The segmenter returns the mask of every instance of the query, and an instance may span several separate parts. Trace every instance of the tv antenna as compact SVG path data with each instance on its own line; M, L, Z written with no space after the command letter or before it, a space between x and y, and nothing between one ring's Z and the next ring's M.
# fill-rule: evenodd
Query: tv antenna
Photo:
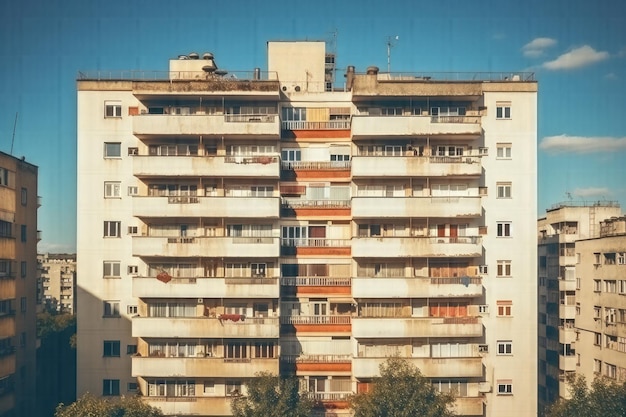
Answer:
M16 112L14 124L11 143L10 155L13 155L13 148L15 136L16 126L18 118L18 112Z
M391 48L393 48L399 39L399 35L394 35L396 36L387 36L387 42L386 40L387 50L387 72L390 73L390 66Z

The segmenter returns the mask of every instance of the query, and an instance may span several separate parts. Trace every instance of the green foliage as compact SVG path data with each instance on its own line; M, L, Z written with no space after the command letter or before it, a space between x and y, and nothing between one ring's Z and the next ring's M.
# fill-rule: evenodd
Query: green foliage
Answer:
M257 374L255 378L251 379L246 385L247 389L247 396L243 397L235 397L231 404L231 411L235 417L308 417L313 405L312 400L308 396L300 394L299 383L295 377L290 377L284 378L276 376L268 372L262 372Z
M456 415L450 409L455 400L453 393L439 393L428 379L414 366L404 359L397 357L392 357L380 366L380 377L374 380L370 392L357 394L351 397L351 405L354 411L354 417L447 417Z
M163 415L160 409L148 405L141 401L140 397L125 397L123 396L118 399L109 399L96 397L90 394L85 394L75 402L67 406L63 404L58 405L55 413L55 417L162 417Z
M551 417L622 417L626 416L626 383L620 384L612 380L602 377L596 378L592 383L590 389L587 385L586 379L582 376L578 376L568 375L567 380L569 384L571 399L567 400L559 400L547 410L546 416Z
M76 326L76 317L71 314L60 314L52 313L48 311L46 311L37 314L37 338L44 338L52 333L60 332L71 326Z

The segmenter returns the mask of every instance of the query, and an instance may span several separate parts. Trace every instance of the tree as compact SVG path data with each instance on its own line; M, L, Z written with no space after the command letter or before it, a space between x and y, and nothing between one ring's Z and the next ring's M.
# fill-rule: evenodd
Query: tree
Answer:
M247 396L235 397L231 404L231 411L235 417L308 417L313 406L313 402L308 396L301 394L298 380L294 377L280 377L267 372L257 373L255 378L251 379L246 385L247 389Z
M414 417L418 416L431 417L447 417L456 415L450 410L455 400L454 393L441 393L435 389L431 382L421 374L420 370L404 359L397 357L392 357L380 365L380 377L375 379L369 392L360 393L351 397L351 405L354 411L354 417Z
M604 377L599 377L593 380L590 389L584 376L568 375L567 380L571 397L569 400L561 399L548 408L546 415L549 417L621 417L626 416L626 383L619 383Z
M160 409L152 407L145 403L138 397L121 397L117 399L98 398L90 394L85 394L75 402L67 406L62 403L58 405L55 413L55 417L162 417L163 415Z

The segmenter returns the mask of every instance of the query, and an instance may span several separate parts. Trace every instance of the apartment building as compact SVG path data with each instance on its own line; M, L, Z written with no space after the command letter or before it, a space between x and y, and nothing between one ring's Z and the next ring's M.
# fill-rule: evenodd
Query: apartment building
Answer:
M245 381L260 371L297 375L306 391L317 400L318 415L349 415L347 396L367 389L387 356L398 354L412 361L441 391L458 391L457 413L474 416L529 415L536 411L536 356L536 281L527 279L536 269L536 83L530 74L459 74L395 75L370 67L363 74L348 66L343 88L334 88L334 55L326 53L324 42L268 42L268 71L228 72L219 69L212 54L189 54L170 60L169 71L161 73L79 74L78 85L78 323L78 394L88 391L110 396L139 391L148 403L162 408L167 415L229 416L231 397L245 393Z
M41 292L41 303L50 311L73 314L75 310L74 303L75 302L74 293L76 274L76 254L37 254L38 269L40 278Z
M539 317L538 338L539 350L538 354L539 410L561 398L570 398L565 376L569 373L575 372L579 369L577 355L583 344L578 338L577 324L579 307L578 292L582 275L578 269L582 264L577 254L581 252L576 248L578 241L595 238L600 235L600 222L605 219L621 215L620 206L615 202L597 202L583 203L570 201L556 204L546 212L546 216L538 220L538 281Z
M34 408L36 345L36 272L37 265L36 248L39 236L37 229L37 211L40 201L37 195L38 168L34 165L0 151L0 416L34 416Z

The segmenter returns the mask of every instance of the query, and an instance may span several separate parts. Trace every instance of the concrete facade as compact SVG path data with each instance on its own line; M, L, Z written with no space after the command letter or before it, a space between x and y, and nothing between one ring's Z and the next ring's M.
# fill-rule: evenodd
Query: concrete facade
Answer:
M367 390L384 358L396 353L410 360L443 391L458 391L456 411L465 416L526 416L536 413L536 358L537 312L535 270L537 84L531 78L491 74L484 79L460 81L397 77L369 67L367 75L348 70L345 89L328 90L329 57L322 42L268 42L268 72L226 73L219 70L212 55L191 55L172 60L165 80L144 80L132 74L106 81L84 72L78 79L78 335L78 395L87 391L115 396L138 389L147 401L170 415L228 416L230 398L245 392L245 381L260 370L298 375L304 388L318 401L317 415L349 415L347 399L351 393Z
M45 308L57 312L74 314L75 310L75 297L74 297L76 278L76 254L47 254L38 254L37 258L39 269L41 283L42 303Z
M580 268L587 264L582 262L582 254L578 249L578 242L600 236L600 221L622 214L618 204L611 202L580 203L572 202L558 203L546 212L546 216L538 220L538 283L539 317L538 339L539 349L538 364L539 406L540 410L560 398L569 398L568 385L565 380L566 374L580 371L578 355L583 347L589 346L583 340L579 339L578 322L580 318L580 291L583 274Z
M36 329L37 243L40 235L37 229L37 211L39 204L37 193L38 170L36 166L7 154L0 152L0 416L12 417L21 416L25 417L34 415L34 404L36 361Z

